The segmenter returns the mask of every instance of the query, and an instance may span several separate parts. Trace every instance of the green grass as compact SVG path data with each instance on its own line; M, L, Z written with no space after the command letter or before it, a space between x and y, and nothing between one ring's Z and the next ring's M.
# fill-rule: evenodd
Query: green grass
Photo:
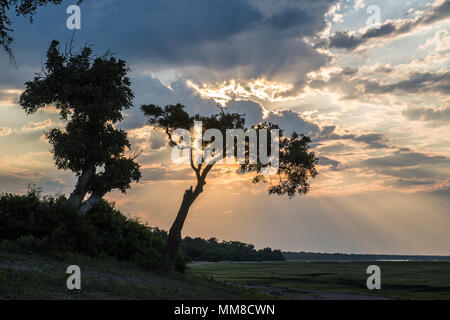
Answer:
M63 260L57 260L39 256L0 252L0 299L265 299L269 298L256 290L248 290L210 280L204 277L189 274L149 272L135 264L128 262L118 262L114 260L97 260L80 256L67 257ZM80 266L81 270L81 290L67 290L66 281L69 274L65 274L67 267L73 264Z
M382 297L401 299L450 299L450 262L281 262L259 263L213 263L191 267L187 274L148 271L137 264L130 262L119 262L110 258L94 259L78 255L68 256L62 259L57 259L29 254L8 253L0 251L0 299L238 299L296 298L312 297L323 298L326 293L330 299L332 293ZM371 291L366 288L366 268L372 264L380 265L382 290ZM66 285L66 267L73 264L80 266L82 275L81 290L67 290ZM256 287L249 289L242 286Z
M283 290L287 292L302 292L312 295L322 292L334 292L401 299L450 299L450 262L361 262L283 262L261 263L227 263L207 264L194 267L190 272L194 275L212 276L218 281L263 287L271 287ZM367 277L366 270L371 263L381 267L381 290L368 290L366 286Z

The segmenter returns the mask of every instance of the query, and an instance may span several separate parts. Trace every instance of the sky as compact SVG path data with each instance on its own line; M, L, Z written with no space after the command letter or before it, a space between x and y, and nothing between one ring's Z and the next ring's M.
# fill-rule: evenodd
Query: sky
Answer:
M51 108L27 116L17 103L25 83L40 71L48 47L54 38L66 46L73 37L75 49L89 43L99 55L109 49L117 56L128 62L135 100L119 127L127 130L132 145L142 151L138 161L141 165L143 178L125 195L115 191L106 197L123 211L153 226L168 230L175 216L185 190L196 181L190 168L172 163L164 135L149 128L139 108L143 104L165 105L179 103L186 105L188 112L209 115L218 111L217 103L229 110L245 113L248 125L264 121L278 123L288 133L295 131L311 136L313 149L319 157L319 176L312 181L310 194L292 199L267 194L266 186L251 184L251 176L243 176L228 168L217 168L212 171L203 192L192 207L183 230L183 236L237 240L254 244L257 248L268 247L294 251L405 254L450 254L450 86L450 1L352 0L156 0L152 1L86 0L81 5L81 29L74 32L66 27L67 7L76 1L65 1L59 6L40 7L31 25L24 17L13 17L15 67L4 52L0 52L0 192L25 193L29 182L38 185L48 194L70 194L76 180L73 173L56 170L44 131L65 125Z

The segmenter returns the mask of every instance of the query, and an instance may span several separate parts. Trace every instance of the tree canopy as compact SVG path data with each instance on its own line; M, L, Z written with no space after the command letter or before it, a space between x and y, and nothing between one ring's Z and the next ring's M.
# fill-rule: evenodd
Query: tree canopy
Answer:
M284 130L277 125L269 123L260 123L252 127L257 133L258 142L262 135L258 134L263 129L268 135L271 129L278 129L280 133L279 142L279 159L278 170L274 173L275 179L270 175L269 176L262 174L263 170L271 164L263 164L258 157L257 164L252 164L248 162L241 164L240 173L255 173L253 180L254 183L269 183L268 194L287 195L291 198L297 194L303 195L309 192L310 188L309 179L316 177L318 173L316 167L318 160L314 152L309 152L311 140L308 136L300 135L295 132L290 136L284 135ZM258 143L258 155L260 152Z
M92 195L81 210L88 211L107 193L114 189L118 189L123 192L130 188L131 182L139 180L141 176L138 164L134 161L135 156L129 154L131 145L124 130L118 129L114 125L123 119L123 111L130 107L134 96L130 87L131 83L127 76L128 69L125 61L115 58L108 52L100 56L94 56L91 48L85 45L79 53L61 52L57 41L53 41L47 53L47 60L41 73L36 75L34 79L26 83L26 88L20 98L19 103L28 115L42 108L53 106L58 110L62 119L67 123L64 130L55 128L45 133L52 147L55 163L59 169L72 171L79 177L76 187L68 201L78 208L88 192Z
M268 190L269 194L287 195L292 198L296 194L306 194L310 190L309 179L318 175L316 168L318 160L314 152L309 151L311 141L309 137L293 132L291 136L284 136L284 130L275 124L263 122L251 127L256 133L258 157L256 163L249 163L249 139L245 143L245 163L241 164L239 172L243 174L248 173L255 173L253 183L270 183ZM246 131L244 115L236 113L226 113L223 108L218 114L207 116L196 115L191 117L185 110L185 106L179 104L175 105L168 105L163 108L155 105L145 105L141 107L148 119L148 124L157 129L161 129L168 135L170 146L181 145L173 136L176 129L182 129L193 130L194 121L201 121L203 133L210 129L215 129L221 132L224 137L227 130L240 129ZM267 152L271 149L270 138L267 138L268 150L260 150L260 141L262 133L270 136L271 129L277 129L279 133L279 165L277 171L272 174L278 178L270 179L262 173L272 164L261 162L261 152ZM215 162L209 163L195 164L191 154L191 165L197 177L201 177L203 172L214 166ZM202 147L203 152L207 151L212 142L203 140ZM227 148L227 141L223 140L223 149ZM232 149L236 150L236 140ZM194 147L192 138L190 148ZM204 152L203 159L207 158ZM234 156L238 156L235 151Z
M202 155L200 160L210 159L206 161L197 161L194 157L195 150L198 146L195 140L195 121L202 121L202 135L209 129L215 129L216 133L226 136L228 130L242 130L242 132L250 132L245 127L245 116L237 113L227 113L222 107L219 113L209 116L203 116L199 115L191 116L185 111L185 106L180 104L161 107L151 104L140 107L148 119L148 124L156 129L160 129L167 133L170 145L185 148L187 143L190 151L189 158L191 167L195 174L197 183L185 191L181 205L175 220L169 232L168 243L168 249L170 264L175 267L177 254L181 241L181 232L190 207L203 191L207 176L216 163L213 158L225 155L216 153L210 146L220 144L216 139L202 139L200 148ZM314 153L309 151L310 138L294 132L289 138L285 136L279 126L269 123L260 123L251 128L256 132L258 151L256 162L250 161L250 139L245 141L244 163L241 163L239 172L243 174L254 173L253 183L270 183L268 190L269 194L286 195L292 197L297 194L304 195L310 190L309 180L318 174L316 168L318 160ZM261 154L265 153L273 157L271 143L277 143L275 150L279 150L279 166L270 178L266 177L267 170L271 163L262 160ZM267 145L268 150L260 150L259 140L270 134L270 129L275 129L279 136ZM233 138L232 142L223 140L221 153L232 144L233 153L226 156L239 157L237 145L238 141ZM191 131L190 141L181 141L175 134L177 129L183 129Z

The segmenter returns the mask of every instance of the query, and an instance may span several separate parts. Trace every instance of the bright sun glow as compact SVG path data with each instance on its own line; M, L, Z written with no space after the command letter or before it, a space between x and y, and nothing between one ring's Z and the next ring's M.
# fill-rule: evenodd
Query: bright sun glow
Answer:
M187 85L199 92L202 97L214 99L218 103L224 106L232 100L240 100L257 99L272 102L281 102L294 99L294 97L282 97L282 93L286 92L292 89L294 85L269 81L264 78L247 81L239 81L235 79L217 84L204 84L200 86L189 80L187 81Z

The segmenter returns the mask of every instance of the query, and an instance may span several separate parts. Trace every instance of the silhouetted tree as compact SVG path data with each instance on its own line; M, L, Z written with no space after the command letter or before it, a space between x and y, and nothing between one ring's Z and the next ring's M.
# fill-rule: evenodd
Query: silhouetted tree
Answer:
M241 174L255 172L254 183L264 182L270 184L269 193L282 195L286 194L292 197L297 193L304 194L308 192L309 188L308 179L317 175L316 166L318 160L314 153L308 151L310 138L294 134L290 137L283 136L283 131L279 130L279 145L280 149L279 170L274 174L278 175L276 184L272 181L276 179L267 180L261 173L271 164L264 165L260 159L254 164L249 163L248 147L245 156L247 161L239 167ZM220 131L225 138L227 129L245 129L245 120L243 115L235 113L226 113L223 108L220 113L207 117L198 115L189 116L183 105L169 105L163 108L155 105L143 105L141 109L148 118L148 124L154 128L164 130L168 137L170 146L181 146L184 142L174 137L175 129L184 129L193 131L194 121L202 121L203 132L209 129L215 129ZM172 270L175 266L177 254L181 240L181 231L190 208L198 196L202 193L208 174L215 165L215 161L208 161L198 164L191 151L190 156L190 165L195 174L197 183L185 191L177 216L170 229L168 237L168 250L169 260ZM201 146L204 159L206 150L214 157L222 155L211 152L211 145L214 140L210 142L204 141ZM262 123L252 127L259 133L261 129L280 129L277 125ZM196 149L193 137L191 134L190 150ZM223 150L227 150L227 141L223 141ZM235 148L234 158L238 156ZM233 140L234 148L237 142Z
M22 93L19 103L29 115L44 107L52 106L60 112L61 119L67 121L66 127L62 130L55 128L45 133L52 147L53 156L58 169L70 170L78 176L76 187L67 201L82 213L86 213L101 200L104 195L114 189L120 189L124 194L132 182L140 179L139 165L134 161L135 157L126 155L130 150L130 144L125 131L115 128L115 124L123 119L122 111L132 106L133 93L130 88L130 82L126 75L128 70L126 62L115 58L108 53L94 58L91 48L86 46L77 54L59 52L59 42L53 41L47 53L47 60L41 73L36 75L35 79L26 83L26 90ZM90 198L82 205L83 200L89 192Z
M49 4L59 5L63 0L0 0L0 44L3 48L10 56L13 60L13 53L10 45L13 40L13 38L11 34L14 30L11 28L12 22L8 15L9 13L14 12L16 16L23 16L28 18L31 24L33 21L33 17L39 7L48 5ZM84 0L79 0L78 3L79 4Z

